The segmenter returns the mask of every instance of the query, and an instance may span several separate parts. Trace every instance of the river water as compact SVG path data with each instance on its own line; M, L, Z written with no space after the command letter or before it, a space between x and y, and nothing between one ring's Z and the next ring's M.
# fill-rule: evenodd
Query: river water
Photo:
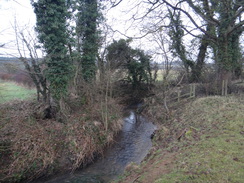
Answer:
M115 179L124 172L126 166L132 162L139 164L145 157L148 153L152 145L151 139L151 135L156 128L152 123L148 121L142 116L137 114L132 110L125 111L123 128L116 138L114 144L105 151L104 156L100 158L86 168L75 172L76 173L61 176L45 182L46 183L106 183L110 182Z

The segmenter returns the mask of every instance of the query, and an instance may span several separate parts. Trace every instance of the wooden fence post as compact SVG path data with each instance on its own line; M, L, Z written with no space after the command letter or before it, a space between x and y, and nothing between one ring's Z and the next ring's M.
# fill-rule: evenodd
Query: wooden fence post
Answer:
M224 96L224 92L225 80L223 80L222 83L222 93L221 91L222 96Z
M178 103L180 100L180 90L178 90Z
M228 92L228 80L223 80L222 83L222 93L221 91L222 96L227 96Z
M226 80L225 83L225 96L229 95L228 94L228 80Z
M193 91L192 84L190 84L190 99L192 97Z
M196 93L196 84L194 82L193 87L193 96L195 99Z

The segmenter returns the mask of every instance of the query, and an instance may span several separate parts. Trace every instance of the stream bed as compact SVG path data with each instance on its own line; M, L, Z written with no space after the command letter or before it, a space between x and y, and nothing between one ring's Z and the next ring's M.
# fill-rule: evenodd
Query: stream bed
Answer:
M112 146L108 147L103 156L98 159L92 164L87 167L72 174L68 174L60 176L45 182L46 183L106 183L110 182L115 179L124 172L127 165L133 162L139 164L145 157L148 153L152 145L151 138L151 134L156 130L156 126L154 125L141 115L137 115L133 110L126 110L124 116L124 122L122 130L119 133L115 140L115 142Z

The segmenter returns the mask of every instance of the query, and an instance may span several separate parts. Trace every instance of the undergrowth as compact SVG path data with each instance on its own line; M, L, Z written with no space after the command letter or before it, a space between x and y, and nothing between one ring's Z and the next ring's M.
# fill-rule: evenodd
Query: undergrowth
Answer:
M100 105L94 106L81 105L77 110L69 115L67 123L61 123L53 119L42 119L35 115L38 104L39 103L31 101L6 103L6 104L0 106L0 119L1 117L0 127L0 182L17 182L25 180L32 180L64 171L73 171L90 163L97 155L101 154L106 146L110 143L112 143L113 137L121 128L122 122L120 119L120 106L117 105L115 101L111 99L107 108L108 116L107 120L109 125L107 129L105 129L105 125L102 120L102 109Z

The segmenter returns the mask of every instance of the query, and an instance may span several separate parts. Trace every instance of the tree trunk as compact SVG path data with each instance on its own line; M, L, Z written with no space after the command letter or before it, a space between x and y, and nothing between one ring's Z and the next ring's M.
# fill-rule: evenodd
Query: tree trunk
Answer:
M206 40L207 36L205 35L202 39L201 44L200 46L198 55L196 63L193 68L192 71L192 77L191 75L192 82L197 82L201 79L202 69L203 67L206 54L207 48L209 44L208 40L207 42Z
M225 86L226 88L231 84L232 72L233 65L230 53L229 52L229 46L227 37L223 35L220 35L219 37L218 48L217 52L218 51L217 55L218 59L217 61L218 69L218 85L219 91L223 90L222 86L223 82L226 83L228 83L229 84Z

